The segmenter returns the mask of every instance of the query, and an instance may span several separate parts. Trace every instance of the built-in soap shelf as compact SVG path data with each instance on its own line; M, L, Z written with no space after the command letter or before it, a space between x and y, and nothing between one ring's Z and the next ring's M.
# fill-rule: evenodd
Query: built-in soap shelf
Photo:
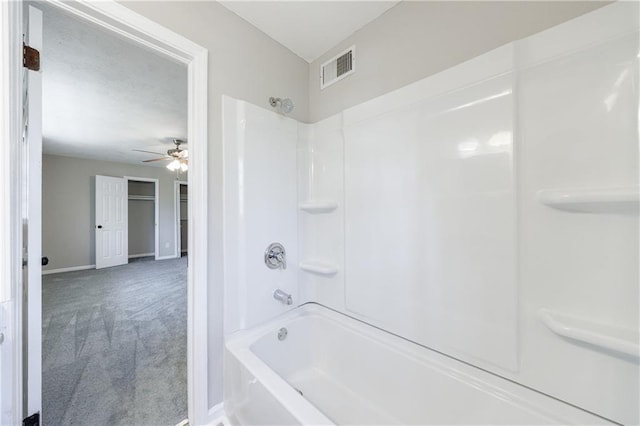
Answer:
M541 309L538 313L540 319L551 331L560 336L577 341L586 343L611 351L630 356L636 360L640 359L640 332L637 330L630 330L606 324L603 324L557 312L547 309Z
M155 196L151 195L133 195L132 194L128 195L128 200L150 201L154 201L155 200Z
M562 210L576 212L599 213L638 213L640 201L640 187L636 186L630 186L628 187L594 188L568 189L552 189L540 190L537 195L540 202L550 207Z
M299 209L309 213L319 214L320 213L328 213L334 211L338 206L337 202L329 201L307 201L309 202L299 203Z
M304 271L320 275L328 276L335 275L338 271L338 266L325 262L314 260L306 260L299 263L300 269Z

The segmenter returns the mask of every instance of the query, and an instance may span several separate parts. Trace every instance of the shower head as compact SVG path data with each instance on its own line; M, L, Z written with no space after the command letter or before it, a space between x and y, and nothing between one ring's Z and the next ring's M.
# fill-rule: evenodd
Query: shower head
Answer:
M294 107L294 104L292 100L288 98L282 99L280 98L270 97L269 102L272 107L277 107L280 112L284 114L287 114L293 111Z
M287 98L283 100L282 100L280 105L280 109L282 113L287 114L293 111L294 107L294 104L292 100L288 98Z

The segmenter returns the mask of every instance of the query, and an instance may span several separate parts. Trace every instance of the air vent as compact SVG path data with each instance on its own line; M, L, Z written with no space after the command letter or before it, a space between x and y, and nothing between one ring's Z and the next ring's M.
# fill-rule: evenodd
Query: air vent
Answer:
M355 72L355 63L354 59L355 45L346 50L321 65L320 76L320 87L323 89Z

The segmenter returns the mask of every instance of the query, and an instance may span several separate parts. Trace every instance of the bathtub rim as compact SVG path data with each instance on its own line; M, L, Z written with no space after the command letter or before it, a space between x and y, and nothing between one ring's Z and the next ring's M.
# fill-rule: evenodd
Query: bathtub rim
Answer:
M300 394L282 377L259 357L251 348L254 343L272 331L274 325L284 321L288 323L293 319L302 315L299 309L302 305L251 329L237 331L225 337L225 346L227 350L288 412L303 425L336 425L314 405Z
M321 412L319 408L302 396L279 374L268 365L252 348L257 341L294 321L310 317L318 317L350 333L355 333L423 366L436 371L452 380L464 383L499 400L556 424L616 424L609 419L491 372L370 324L364 321L315 302L307 302L264 323L246 330L240 330L225 336L225 347L293 416L303 424L337 424Z

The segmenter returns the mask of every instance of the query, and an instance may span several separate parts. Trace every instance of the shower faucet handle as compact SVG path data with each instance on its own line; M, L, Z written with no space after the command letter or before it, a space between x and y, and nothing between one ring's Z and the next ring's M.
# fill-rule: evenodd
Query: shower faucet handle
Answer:
M264 256L264 260L267 267L271 269L286 269L286 253L283 245L277 242L274 242L268 246L265 252Z
M276 254L276 258L280 263L281 264L283 269L286 269L286 258L284 253L285 252Z

